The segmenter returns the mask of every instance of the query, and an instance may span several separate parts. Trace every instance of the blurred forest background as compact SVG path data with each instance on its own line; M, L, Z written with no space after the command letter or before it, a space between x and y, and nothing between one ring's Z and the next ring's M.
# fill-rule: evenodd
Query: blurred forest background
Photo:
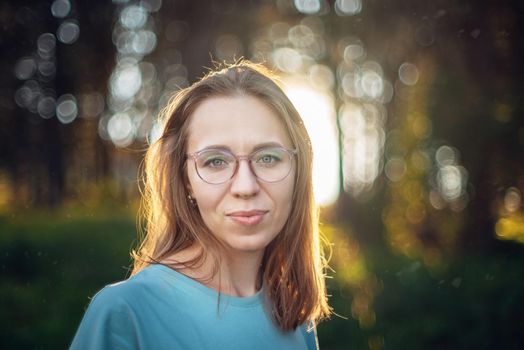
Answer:
M13 0L0 2L0 340L4 349L66 349L92 295L105 284L126 278L130 262L129 251L137 239L136 217L139 204L138 171L145 148L159 134L155 116L170 95L198 79L216 62L231 62L241 57L264 63L279 73L286 89L310 129L316 154L315 186L322 208L322 231L333 242L329 286L331 301L338 315L317 327L321 349L521 349L524 345L524 213L521 196L524 189L524 24L523 1L427 0L229 0L201 1L179 0Z

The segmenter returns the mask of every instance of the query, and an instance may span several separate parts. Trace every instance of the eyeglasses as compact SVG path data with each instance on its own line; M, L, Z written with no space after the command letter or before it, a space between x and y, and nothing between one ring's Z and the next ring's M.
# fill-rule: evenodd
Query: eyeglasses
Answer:
M296 149L291 150L281 147L267 147L256 151L248 155L235 155L228 151L220 149L206 149L186 155L194 160L196 172L203 181L210 184L222 184L233 178L237 171L241 160L247 160L252 173L260 180L271 183L280 181L287 177L291 171L293 163L293 158L297 153Z

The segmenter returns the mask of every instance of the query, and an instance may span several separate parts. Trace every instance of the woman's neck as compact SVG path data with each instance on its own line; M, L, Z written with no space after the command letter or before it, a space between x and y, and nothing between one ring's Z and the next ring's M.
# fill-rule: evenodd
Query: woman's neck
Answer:
M261 266L263 254L263 251L259 252L254 252L230 253L223 257L220 266L220 279L222 291L226 294L243 297L255 294L261 288Z
M178 271L192 278L209 287L228 295L243 297L254 295L261 288L261 266L263 255L263 251L257 252L248 252L228 251L221 254L217 273L213 275L214 269L214 258L209 255L205 257L202 264L192 267L179 267L181 262L188 261L201 254L201 248L193 246L175 254L170 257L163 260L161 262L168 265L174 265Z

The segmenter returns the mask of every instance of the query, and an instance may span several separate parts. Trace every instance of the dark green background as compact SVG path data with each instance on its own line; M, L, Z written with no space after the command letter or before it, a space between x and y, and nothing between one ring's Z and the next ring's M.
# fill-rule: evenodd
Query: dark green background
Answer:
M332 1L325 1L329 11L318 15L325 28L325 39L330 52L318 62L335 70L337 62L333 54L338 39L349 34L360 38L370 58L381 64L386 78L394 82L401 62L416 62L424 73L431 67L432 76L424 93L416 85L413 99L396 98L388 106L387 131L409 125L405 111L417 105L432 123L432 135L416 146L431 150L443 144L452 145L460 155L460 163L468 172L468 203L462 211L434 210L426 199L425 206L429 218L411 232L425 247L439 249L442 259L438 265L429 265L423 248L411 257L393 248L383 218L387 210L404 205L390 196L401 187L380 174L369 196L357 199L343 191L335 204L322 212L323 231L343 233L332 241L334 254L328 287L336 315L318 326L321 349L521 349L524 345L524 246L516 241L497 239L495 225L503 215L504 194L510 186L524 193L524 65L524 2L516 1L434 0L364 0L361 14L344 18L335 14ZM144 143L122 150L97 137L97 123L83 118L64 126L54 118L46 120L15 105L13 96L22 83L12 73L17 59L34 53L37 37L44 32L55 32L59 22L50 14L51 1L0 1L0 347L7 349L59 349L68 347L91 296L104 285L127 277L130 264L129 250L136 245L138 185L132 173L126 187L116 185L111 163L130 156L141 159ZM279 21L295 24L306 16L294 10L293 1L207 1L165 0L155 19L159 33L171 18L187 22L189 36L176 44L183 56L191 83L203 74L203 66L211 67L210 56L215 38L224 33L235 33L247 49L261 26ZM116 59L111 37L116 6L109 1L77 1L73 1L72 15L82 28L80 38L73 46L57 45L57 73L52 85L57 94L78 93L87 90L107 94L107 83ZM364 325L354 314L354 301L367 294L373 322ZM159 63L171 59L168 44L161 40L148 60ZM357 260L363 267L362 280L344 278L344 268L355 266ZM416 41L431 31L433 40L430 45L421 45ZM79 154L91 154L92 158L81 158L82 168L71 166ZM12 195L8 203L1 206L5 183ZM350 240L350 253L338 250L345 238ZM429 175L416 180L427 190L431 180ZM451 245L441 243L446 234L457 235ZM524 241L523 221L513 231ZM514 215L523 217L522 203ZM401 146L416 141L402 138Z

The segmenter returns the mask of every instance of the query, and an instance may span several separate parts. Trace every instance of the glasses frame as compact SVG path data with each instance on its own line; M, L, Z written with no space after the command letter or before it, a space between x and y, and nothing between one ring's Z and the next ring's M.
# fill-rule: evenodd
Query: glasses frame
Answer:
M298 149L290 149L279 146L274 147L267 147L253 151L253 152L247 155L237 155L227 150L216 148L208 148L188 154L186 154L186 159L189 158L193 159L195 170L200 179L205 182L212 185L220 185L225 183L231 180L235 176L238 171L239 166L242 159L248 161L248 165L251 172L257 179L263 182L268 183L276 183L284 180L291 172L293 166L290 166L288 173L280 179L275 181L268 181L261 178L255 172L252 164L253 160L251 159L253 155L265 149L280 149L286 152L289 156L291 160L296 159L294 158L298 153ZM235 168L231 176L227 179L221 182L217 183L209 182L204 179L201 175L198 170L197 163L197 157L204 152L210 151L211 150L216 150L228 153L232 155L236 160L235 164Z

